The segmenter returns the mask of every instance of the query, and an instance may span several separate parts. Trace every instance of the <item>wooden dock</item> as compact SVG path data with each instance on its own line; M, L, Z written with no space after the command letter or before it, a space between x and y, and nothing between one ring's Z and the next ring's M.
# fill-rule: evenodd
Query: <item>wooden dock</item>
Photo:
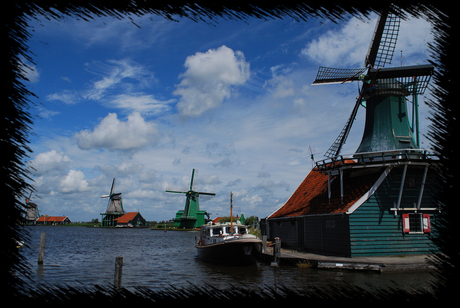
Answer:
M363 270L382 272L408 271L417 270L429 270L435 268L430 264L428 255L415 255L393 256L365 257L348 258L346 257L328 256L303 252L286 249L281 249L280 253L277 259L277 265L282 266L283 264L288 265L296 265L302 267L309 267L323 269ZM260 256L263 260L268 261L273 263L274 258L273 247L268 247Z

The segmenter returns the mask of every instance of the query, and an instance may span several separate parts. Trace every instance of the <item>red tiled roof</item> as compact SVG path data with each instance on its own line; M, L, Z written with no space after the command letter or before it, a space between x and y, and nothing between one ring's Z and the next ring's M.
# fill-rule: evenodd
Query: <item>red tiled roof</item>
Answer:
M217 217L211 222L213 223L217 223L224 217Z
M351 172L355 172L356 169L344 169L343 192L343 203L341 202L340 189L340 181L338 176L330 177L334 179L331 184L331 199L329 202L328 193L328 175L315 170L312 170L285 204L268 218L290 217L306 215L344 213L370 189L375 183L383 171L379 168L371 172L364 174L350 177Z
M117 221L119 223L130 223L128 222L135 218L136 215L140 213L137 212L130 212L118 218L114 219L114 221Z
M60 222L64 221L67 217L68 216L40 216L37 220L37 222L52 222L57 221L55 222Z
M213 221L212 219L212 223L218 223L225 217L216 217ZM235 221L239 219L240 218L237 214L237 216L233 216L233 220Z

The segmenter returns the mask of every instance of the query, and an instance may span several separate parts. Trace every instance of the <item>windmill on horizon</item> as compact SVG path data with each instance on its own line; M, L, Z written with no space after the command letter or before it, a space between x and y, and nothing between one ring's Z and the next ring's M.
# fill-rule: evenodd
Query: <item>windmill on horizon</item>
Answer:
M114 193L115 183L115 177L112 182L110 193L107 195L102 195L101 198L108 198L108 204L105 213L101 213L102 219L101 226L115 226L115 219L120 217L124 215L125 213L122 202L122 193Z
M195 169L192 169L192 173L191 177L190 188L188 191L171 191L167 190L166 192L170 193L174 193L185 194L186 198L184 210L179 210L176 214L174 226L187 229L198 228L209 221L209 216L207 212L203 210L200 210L199 203L199 195L206 195L215 196L215 193L199 192L193 190L193 184ZM205 219L204 215L208 216L208 219Z

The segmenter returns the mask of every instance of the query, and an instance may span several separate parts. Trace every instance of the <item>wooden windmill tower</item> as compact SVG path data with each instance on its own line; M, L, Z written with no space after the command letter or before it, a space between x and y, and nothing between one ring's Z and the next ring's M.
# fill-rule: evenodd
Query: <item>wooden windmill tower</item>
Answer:
M31 199L32 191L27 199L26 197L25 204L26 210L25 219L25 223L30 225L34 225L36 222L36 221L40 216L37 204L31 202Z
M205 210L200 210L199 203L199 195L208 195L215 196L215 193L199 192L193 190L193 184L195 169L193 169L191 177L190 188L188 191L165 191L171 193L178 193L186 195L186 200L184 210L180 210L176 213L175 222L174 226L181 228L189 229L194 228L198 228L209 221L209 217L206 220L205 215L209 216Z
M115 181L114 177L112 184L110 192L108 195L102 195L101 198L109 198L107 208L105 213L101 213L102 219L101 226L115 226L115 219L120 217L126 213L123 208L122 199L122 193L114 193Z

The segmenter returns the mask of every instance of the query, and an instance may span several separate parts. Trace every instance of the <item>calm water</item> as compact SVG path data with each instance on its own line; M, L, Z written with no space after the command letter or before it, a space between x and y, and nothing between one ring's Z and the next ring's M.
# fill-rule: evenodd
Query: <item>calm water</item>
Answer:
M85 286L92 285L113 286L115 262L117 256L123 257L122 286L128 289L134 287L141 286L156 290L163 290L172 286L179 288L185 287L211 285L220 289L225 289L235 286L242 286L255 290L280 286L286 286L293 290L300 290L308 286L339 285L346 283L366 287L370 284L375 288L399 287L408 290L431 290L430 284L435 281L429 272L381 273L359 271L324 270L284 265L275 269L262 261L252 266L238 267L231 267L215 265L199 261L196 257L194 242L195 232L160 231L148 229L120 229L69 227L25 227L29 232L29 239L20 250L30 268L30 286L44 283L52 285ZM38 265L38 251L41 232L46 232L46 243L44 265Z

